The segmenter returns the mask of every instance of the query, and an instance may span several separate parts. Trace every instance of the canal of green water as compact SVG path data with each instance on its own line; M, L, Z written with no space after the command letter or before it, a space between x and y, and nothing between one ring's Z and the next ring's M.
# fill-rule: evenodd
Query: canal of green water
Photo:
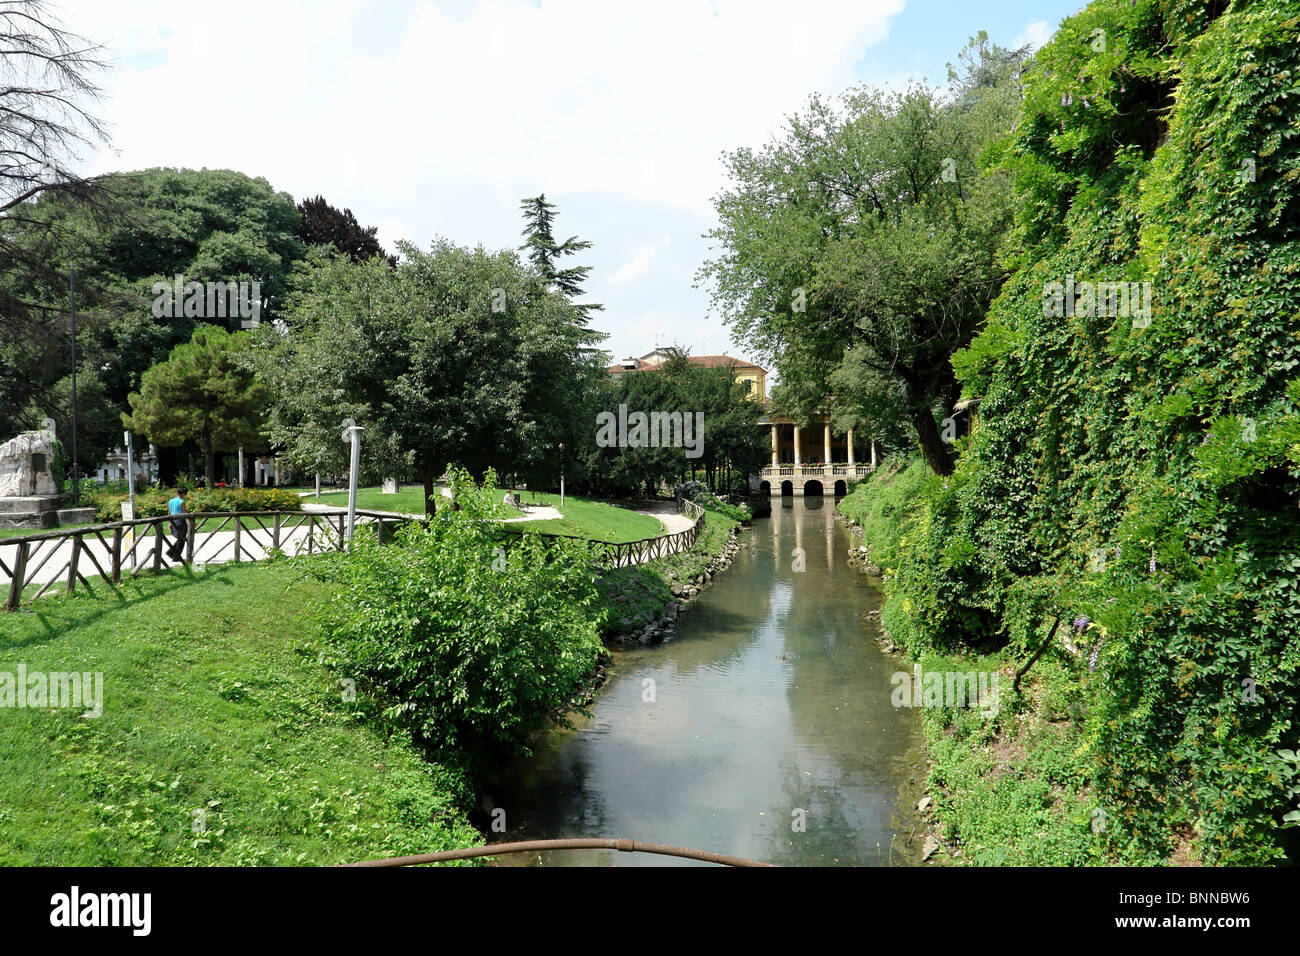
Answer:
M890 675L902 667L877 642L879 593L847 563L850 535L833 517L833 499L773 499L772 515L740 533L741 551L680 619L675 638L661 645L616 651L590 718L576 717L574 728L553 730L488 793L493 806L503 809L506 832L489 834L492 841L579 837L619 837L695 848L786 865L905 865L917 862L921 828L912 811L924 778L918 715L892 706ZM599 850L577 850L502 857L502 865L706 865L664 857Z

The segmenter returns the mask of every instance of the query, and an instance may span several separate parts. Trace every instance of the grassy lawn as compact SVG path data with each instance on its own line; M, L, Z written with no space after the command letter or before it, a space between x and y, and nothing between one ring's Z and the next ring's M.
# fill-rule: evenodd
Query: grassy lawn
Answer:
M422 485L406 485L400 487L397 494L384 494L379 487L359 488L357 495L357 508L363 510L385 511L412 514L424 514L425 508ZM304 503L316 503L333 507L346 507L348 498L347 491L327 492L323 491L319 499L313 494L303 498ZM523 515L516 509L509 509L508 518ZM440 497L437 501L439 508L444 500Z
M259 564L172 572L84 595L46 599L0 617L0 672L15 673L19 662L30 672L103 672L103 716L85 719L81 709L0 707L0 865L156 865L325 864L436 850L481 842L461 810L470 796L461 775L424 761L401 739L386 741L358 721L335 676L318 664L314 630L298 613L320 599L320 584L302 579L288 564Z
M570 535L611 542L627 542L663 534L663 526L656 518L596 500L565 494L564 519L551 519L512 523L512 530L525 529L545 533ZM403 486L396 495L384 495L379 488L358 488L357 503L361 509L423 514L423 488L418 486ZM559 508L559 494L524 491L518 493L525 505L539 504ZM322 493L318 503L341 507L346 506L347 492ZM318 501L313 495L303 500L309 503Z
M512 523L511 530L523 529L544 533L568 535L619 543L634 541L664 534L664 527L657 518L603 502L566 494L562 518ZM539 493L535 496L538 504L559 508L559 494ZM534 504L533 492L521 492L521 499L525 505Z
M400 486L397 495L384 494L379 487L358 488L357 497L357 505L359 509L421 514L425 511L422 486L414 485ZM317 503L334 507L346 507L348 498L347 490L329 492L323 491L319 499L313 494L303 498L304 503Z

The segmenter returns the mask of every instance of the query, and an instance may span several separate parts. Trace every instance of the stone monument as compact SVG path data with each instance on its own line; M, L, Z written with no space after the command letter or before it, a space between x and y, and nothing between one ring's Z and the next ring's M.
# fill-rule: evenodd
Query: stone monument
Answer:
M47 528L56 524L59 498L59 490L52 471L55 437L53 421L46 419L42 430L22 433L0 446L0 528Z

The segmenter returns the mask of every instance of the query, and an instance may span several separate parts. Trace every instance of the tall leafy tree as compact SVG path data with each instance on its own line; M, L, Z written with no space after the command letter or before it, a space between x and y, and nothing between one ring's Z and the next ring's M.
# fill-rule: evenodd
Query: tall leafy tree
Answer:
M72 169L84 149L108 141L107 131L94 112L100 94L95 75L105 66L99 46L66 30L48 5L38 0L0 0L0 396L0 440L18 430L38 423L25 412L33 401L52 408L54 400L53 387L70 369L67 264L57 250L71 238L67 231L50 228L32 215L38 199L56 193L77 199L89 216L104 213L105 200L95 180L80 177Z
M292 460L311 468L342 455L338 426L349 417L365 429L362 445L370 475L413 469L426 487L426 509L433 510L433 484L450 462L479 474L489 467L514 475L558 460L558 444L575 432L573 395L590 375L574 307L565 296L544 289L514 253L463 248L442 240L426 252L403 242L403 260L395 267L378 257L355 263L341 257L317 258L282 328L263 327L257 368L273 395L270 434Z
M245 355L250 343L247 333L231 333L217 326L202 326L196 329L190 342L174 348L166 361L145 372L140 391L129 395L132 412L121 417L126 427L143 434L156 444L176 446L188 441L196 441L202 449L206 479L210 486L216 482L215 451L236 451L240 446L262 451L267 445L262 435L267 389L254 379Z
M1011 130L1019 105L1018 70L1026 51L1006 51L978 37L968 49L966 72L955 75L951 96L918 85L901 92L855 88L834 104L814 95L806 111L791 118L785 138L758 149L743 148L727 156L727 168L736 184L715 200L720 224L708 234L721 245L721 253L702 268L701 277L713 282L713 299L738 337L777 365L791 411L834 410L838 399L826 386L844 366L864 373L838 381L876 390L873 401L858 403L859 409L901 409L920 449L935 472L949 474L953 459L936 423L960 394L949 357L969 342L1008 272L1001 260L1003 238L1012 221L1010 177L981 167L981 154Z
M678 413L691 423L693 454L688 457L686 448L667 444L661 434L659 446L623 445L599 448L588 436L584 445L584 468L579 474L595 490L607 493L654 496L663 485L673 483L697 468L704 470L712 486L726 492L730 473L748 474L756 471L767 458L769 445L767 435L757 424L761 410L730 367L710 367L691 362L685 351L670 348L668 358L657 369L625 374L605 385L602 411L614 412L623 404L630 413Z

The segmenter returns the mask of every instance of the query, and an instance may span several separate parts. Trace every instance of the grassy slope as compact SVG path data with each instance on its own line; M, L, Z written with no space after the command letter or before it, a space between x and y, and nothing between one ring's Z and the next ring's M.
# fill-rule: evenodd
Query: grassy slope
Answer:
M296 614L320 594L283 564L215 568L200 576L177 571L85 597L42 599L35 606L0 616L0 670L12 672L20 661L30 670L104 672L104 715L94 720L68 710L0 709L0 864L98 865L334 863L474 844L480 839L459 810L468 794L461 776L424 762L404 741L385 742L353 719L336 679L316 663L312 633L295 622ZM207 833L193 833L194 812L202 807L207 813Z
M513 523L512 530L527 530L542 533L568 535L619 543L634 541L664 534L664 526L657 518L595 500L566 494L562 519L539 520ZM537 493L536 500L538 504L559 508L559 494ZM535 495L531 492L522 492L524 504L533 504Z
M0 709L0 865L143 865L336 863L479 843L462 810L471 796L463 776L425 762L401 740L384 741L355 720L335 678L316 663L315 634L297 615L321 594L284 563L214 567L202 575L182 570L85 595L43 599L13 614L0 614L0 671L14 672L20 661L31 671L103 671L105 683L104 716L86 720L79 711ZM610 624L630 613L638 625L659 616L675 581L690 580L720 550L735 522L710 512L705 532L690 551L648 565L616 572L601 586L611 607ZM207 832L194 833L195 810L206 810Z
M671 590L673 582L685 582L704 572L709 561L721 551L737 522L711 510L707 515L704 532L689 549L666 558L641 565L607 571L599 582L601 601L606 613L601 622L602 637L611 637L625 630L631 630L656 620L662 616L666 604L674 600ZM621 623L624 618L630 623L625 628Z
M513 530L528 530L543 533L569 535L614 542L627 542L663 534L663 526L657 519L600 501L566 494L563 518L513 523ZM376 488L358 489L358 508L423 514L423 489L416 486L405 486L395 495L386 495ZM540 504L559 508L559 494L524 491L518 493L525 504ZM346 506L347 492L322 493L318 503L334 506ZM303 500L309 503L318 502L314 495ZM511 516L520 516L524 512L512 511Z
M379 487L359 488L357 492L357 505L359 509L396 512L415 514L423 514L425 510L423 487L418 485L406 485L400 487L396 494L384 494ZM323 492L318 500L314 494L303 497L303 502L309 504L316 503L333 507L347 507L348 491ZM438 505L444 500L439 498Z

